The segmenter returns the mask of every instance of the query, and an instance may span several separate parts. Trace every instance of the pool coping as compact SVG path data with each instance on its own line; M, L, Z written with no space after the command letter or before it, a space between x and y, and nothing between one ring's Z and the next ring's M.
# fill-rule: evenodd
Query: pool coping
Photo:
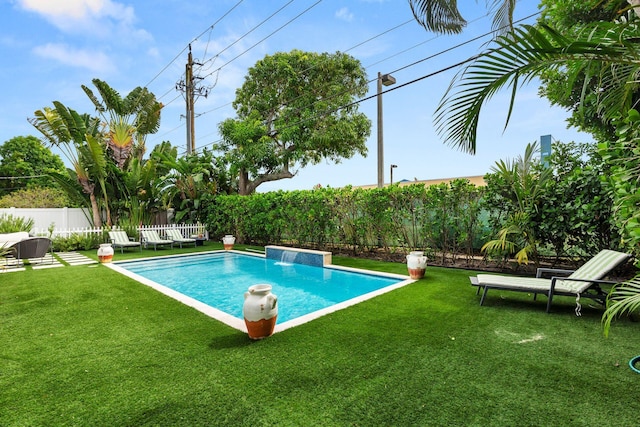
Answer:
M197 300L123 268L117 264L122 263L127 263L139 261L155 260L165 258L174 258L227 252L267 259L265 254L256 253L234 250L214 250L210 251L140 258L134 260L120 261L102 264L102 265L154 289L182 303L195 309L208 316L242 332L247 333L245 321ZM410 284L417 281L405 275L353 268L329 264L322 267L332 269L379 276L403 280L397 283L359 296L276 325L274 331L276 333L307 323L318 318L351 306Z

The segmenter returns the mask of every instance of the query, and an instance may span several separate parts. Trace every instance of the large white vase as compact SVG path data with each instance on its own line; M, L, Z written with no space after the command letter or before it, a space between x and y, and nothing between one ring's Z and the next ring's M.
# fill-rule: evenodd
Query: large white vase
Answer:
M222 240L223 241L223 245L225 250L229 250L233 249L233 246L235 242L235 237L232 235L225 235Z
M409 274L412 279L419 279L423 278L426 270L427 258L428 257L424 256L422 251L413 251L406 257L407 261L407 266Z
M114 251L112 245L109 243L102 243L104 244L100 244L99 248L97 252L97 253L100 263L108 263L112 262L113 254L114 256Z
M267 284L257 284L250 287L244 295L243 314L249 337L255 340L261 339L272 335L276 323L278 311L277 300L277 296L271 293L272 286Z

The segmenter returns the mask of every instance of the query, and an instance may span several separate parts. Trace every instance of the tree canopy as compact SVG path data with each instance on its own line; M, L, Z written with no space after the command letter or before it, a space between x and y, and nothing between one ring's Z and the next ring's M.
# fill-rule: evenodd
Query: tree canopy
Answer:
M42 145L37 137L31 136L17 136L0 145L0 196L19 190L34 187L55 187L54 183L49 176L44 176L51 171L57 171L63 173L66 169L62 160L58 155L52 153L50 149Z
M366 139L370 135L371 123L366 116L358 111L358 106L354 99L365 95L369 89L365 71L359 61L344 53L314 53L295 50L290 52L267 55L250 69L241 88L237 90L234 105L238 117L226 120L218 126L224 141L215 148L223 152L230 166L231 173L239 177L239 194L252 194L261 183L287 178L292 178L299 168L325 160L330 160L337 163L356 154L366 155Z

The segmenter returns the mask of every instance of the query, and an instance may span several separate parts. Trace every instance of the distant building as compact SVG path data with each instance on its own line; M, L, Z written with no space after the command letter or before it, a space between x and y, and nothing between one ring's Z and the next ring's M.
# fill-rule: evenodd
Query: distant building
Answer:
M477 186L487 186L483 176L467 176L465 177L444 178L440 179L420 180L415 179L413 180L401 180L394 183L394 185L404 186L416 184L422 184L426 186L436 185L443 183L448 183L452 181L460 179L467 180L471 183ZM354 186L354 188L359 188L368 189L377 188L376 184L372 185ZM389 185L388 183L385 183L385 187Z

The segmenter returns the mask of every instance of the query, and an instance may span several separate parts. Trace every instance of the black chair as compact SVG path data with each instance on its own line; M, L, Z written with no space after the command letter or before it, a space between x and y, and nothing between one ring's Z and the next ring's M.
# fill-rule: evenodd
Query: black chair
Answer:
M52 247L52 242L50 239L43 237L34 237L19 241L8 248L9 252L7 255L18 260L31 259L40 258L42 260L47 254ZM53 254L51 254L51 263L53 263Z

